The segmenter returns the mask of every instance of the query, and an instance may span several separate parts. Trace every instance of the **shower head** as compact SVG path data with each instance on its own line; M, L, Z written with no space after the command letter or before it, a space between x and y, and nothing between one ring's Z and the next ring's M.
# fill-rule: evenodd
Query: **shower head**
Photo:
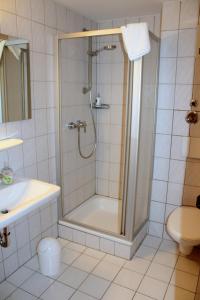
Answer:
M105 45L103 48L92 51L88 51L87 54L92 57L95 56L97 56L100 52L105 50L108 51L116 49L117 47L116 45L108 44L109 45Z

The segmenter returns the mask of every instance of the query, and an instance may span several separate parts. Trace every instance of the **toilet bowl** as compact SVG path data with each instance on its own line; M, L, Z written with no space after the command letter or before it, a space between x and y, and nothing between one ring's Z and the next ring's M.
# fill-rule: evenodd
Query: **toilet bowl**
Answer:
M195 207L189 207L183 206L174 210L169 216L167 222L167 230L170 236L178 243L179 243L179 249L181 253L185 255L189 255L192 251L194 246L200 245L200 210Z

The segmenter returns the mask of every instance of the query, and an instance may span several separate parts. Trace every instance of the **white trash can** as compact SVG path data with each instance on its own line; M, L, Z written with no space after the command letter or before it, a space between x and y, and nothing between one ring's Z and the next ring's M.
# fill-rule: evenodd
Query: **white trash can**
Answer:
M39 259L39 262L41 273L48 276L52 276L58 274L60 270L61 256L61 247L57 239L51 238L45 238L40 241L40 242L37 248L38 255Z

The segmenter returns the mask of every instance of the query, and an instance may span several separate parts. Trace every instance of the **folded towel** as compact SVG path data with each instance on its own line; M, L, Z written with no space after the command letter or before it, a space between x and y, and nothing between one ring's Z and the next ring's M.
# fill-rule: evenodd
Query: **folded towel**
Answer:
M149 53L151 49L149 34L148 27L147 23L136 23L134 24L128 24L125 26L121 27L124 46L129 58L131 61L136 60Z

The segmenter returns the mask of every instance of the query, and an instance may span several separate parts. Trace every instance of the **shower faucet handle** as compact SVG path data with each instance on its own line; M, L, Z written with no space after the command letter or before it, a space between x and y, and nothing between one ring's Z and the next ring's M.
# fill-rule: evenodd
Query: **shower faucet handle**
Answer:
M68 122L70 123L65 124L65 128L72 129L76 129L77 127L77 123L73 122Z
M86 132L87 123L88 122L79 120L76 122L77 126L78 129L83 128L84 128L84 132Z

